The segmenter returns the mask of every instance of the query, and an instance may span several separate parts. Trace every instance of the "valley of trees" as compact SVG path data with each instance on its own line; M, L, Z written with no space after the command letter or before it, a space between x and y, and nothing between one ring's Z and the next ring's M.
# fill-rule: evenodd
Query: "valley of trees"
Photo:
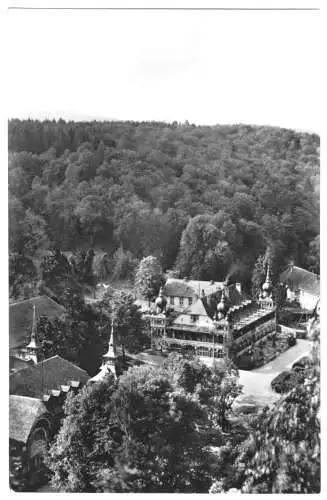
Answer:
M267 262L271 263L274 282L283 265L292 259L299 265L319 274L319 136L277 128L240 125L230 126L195 126L189 123L125 122L102 122L80 123L58 121L10 120L9 125L9 261L10 299L15 301L45 293L66 307L65 315L52 321L40 316L37 328L45 357L58 354L86 369L91 376L97 372L103 354L107 348L111 323L115 320L116 342L122 354L136 352L149 343L148 328L130 292L109 288L97 303L86 303L84 295L92 296L99 281L133 282L137 294L150 301L158 291L166 271L195 279L240 280L255 297L261 285ZM173 492L318 493L320 489L320 403L319 339L315 339L314 362L305 381L280 399L277 404L252 415L238 414L232 405L241 390L235 367L209 369L198 360L171 353L160 367L132 367L116 380L110 377L102 383L87 386L66 402L63 425L50 449L47 461L54 485L67 492Z
M179 354L171 354L160 367L132 367L115 382L111 374L102 382L86 387L78 394L68 399L65 406L65 418L60 431L50 449L47 462L52 474L52 484L62 492L89 492L216 493L320 493L320 400L319 333L314 343L313 364L308 373L305 384L297 386L275 404L251 415L240 414L231 407L240 390L237 371L231 366L221 369L217 366L210 369L196 359L185 359Z
M42 263L50 250L60 250L67 258L74 253L84 251L84 269L81 260L77 265L85 278L83 286L93 287L93 280L127 280L133 278L136 267L142 258L151 255L156 256L163 270L176 269L181 277L222 280L227 276L243 281L250 291L253 268L256 261L262 259L268 246L277 269L290 260L319 274L319 139L317 135L276 128L241 125L229 126L195 126L189 123L125 122L101 122L79 123L60 121L9 120L9 213L10 297L15 300L37 295L42 279ZM90 248L94 253L92 277L87 268Z

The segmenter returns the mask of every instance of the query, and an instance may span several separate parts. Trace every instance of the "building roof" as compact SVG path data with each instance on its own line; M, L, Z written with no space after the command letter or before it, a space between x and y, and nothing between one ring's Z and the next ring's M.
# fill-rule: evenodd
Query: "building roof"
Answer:
M195 293L194 288L190 285L188 281L172 278L168 278L164 287L163 286L163 291L166 296L183 297L194 297Z
M220 282L206 281L195 280L191 280L172 278L168 278L165 285L163 289L164 294L168 296L185 297L194 297L195 294L200 297L202 290L206 296L215 293L223 288L224 284Z
M44 404L38 399L22 396L14 395L10 395L9 400L9 437L19 442L26 443L33 427L37 420L43 415L47 413L47 410Z
M200 316L209 316L208 312L209 312L207 307L203 300L200 298L190 306L184 311L183 310L183 314L193 315Z
M223 282L206 281L194 280L189 280L188 282L192 288L193 288L195 293L200 296L203 290L205 296L213 294L220 290L222 290L224 286Z
M28 367L34 364L32 360L24 360L20 358L13 356L9 356L9 369L11 372L14 371L20 370L20 369Z
M10 394L33 397L42 399L44 395L50 394L54 391L61 391L62 386L70 386L73 380L81 384L85 384L90 378L86 371L59 356L54 356L32 366L24 368L11 374L9 380Z
M35 304L38 317L45 315L49 320L60 316L65 312L65 308L50 298L44 295L10 304L9 307L9 347L12 349L22 347L30 340L30 336L28 334L28 330L31 329L33 320L33 305Z
M224 289L227 308L230 310L237 307L245 310L251 301L247 300L245 294L237 290L235 284L232 284L227 287L220 289L214 293L207 296L204 299L200 298L198 300L188 307L174 320L173 325L176 326L181 324L180 321L183 315L207 316L211 319L213 318L217 310L217 305L221 298ZM194 332L196 327L194 326Z
M293 265L289 265L280 275L280 280L288 285L292 289L296 290L296 289L305 291L306 292L318 296L320 295L320 276L311 272L301 268Z

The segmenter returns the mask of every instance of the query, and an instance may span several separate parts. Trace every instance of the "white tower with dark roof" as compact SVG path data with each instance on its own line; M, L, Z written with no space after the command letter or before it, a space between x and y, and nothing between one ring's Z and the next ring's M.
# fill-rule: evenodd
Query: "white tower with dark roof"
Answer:
M114 319L112 319L111 331L109 343L108 350L102 357L102 364L100 368L100 372L90 379L90 382L97 382L105 379L109 372L111 372L116 380L117 376L116 369L117 356L115 344L114 325Z
M25 354L25 359L28 360L33 361L34 364L37 364L40 360L41 362L42 354L42 348L40 344L37 336L36 321L36 308L34 303L33 306L33 320L32 325L31 338L29 343L26 347Z
M267 269L266 277L265 281L262 286L262 292L259 301L263 307L270 309L272 309L274 305L272 295L272 282L270 274L270 265L268 262Z

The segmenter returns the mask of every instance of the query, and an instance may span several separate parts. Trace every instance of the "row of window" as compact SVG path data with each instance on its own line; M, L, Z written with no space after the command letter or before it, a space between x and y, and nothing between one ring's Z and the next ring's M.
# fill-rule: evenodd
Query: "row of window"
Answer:
M183 297L178 297L170 296L169 298L170 304L171 306L178 305L181 307L191 306L193 302L193 301L192 297L187 298ZM187 301L188 299L188 303L187 305ZM179 302L177 302L178 299ZM175 301L176 298L176 302Z
M202 334L200 332L195 334L192 332L189 333L181 331L175 330L170 330L168 334L169 337L174 339L185 340L200 342L205 342L210 343L212 344L214 340L212 335L208 335ZM216 335L215 336L215 342L218 343L222 344L224 341L224 336L220 334Z
M259 329L261 330L256 330L253 335L248 335L244 338L237 344L239 349L242 349L249 346L252 343L258 340L259 339L264 337L273 331L274 329L272 324L269 324Z
M208 357L223 358L224 356L224 350L222 349L215 349L204 347L199 347L195 348L192 346L185 346L181 347L180 345L176 344L171 344L169 347L170 350L174 350L180 352L184 350L185 351L193 352L194 353L198 356L204 357Z
M198 347L196 350L198 356L207 357L212 357L213 355L213 349L211 349L204 347ZM214 357L217 358L223 358L224 356L224 350L222 349L215 349L214 352Z

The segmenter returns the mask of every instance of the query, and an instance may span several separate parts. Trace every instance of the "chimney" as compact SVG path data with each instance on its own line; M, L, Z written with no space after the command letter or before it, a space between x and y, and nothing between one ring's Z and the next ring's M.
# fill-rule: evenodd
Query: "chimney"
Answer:
M242 292L242 287L240 282L236 282L235 284L235 288L240 295Z
M210 283L210 285L214 285L215 281L213 280L211 280Z
M182 279L187 282L188 280L188 276L187 278L186 276Z
M226 280L223 284L223 289L225 297L225 298L229 298L229 294L228 281Z

